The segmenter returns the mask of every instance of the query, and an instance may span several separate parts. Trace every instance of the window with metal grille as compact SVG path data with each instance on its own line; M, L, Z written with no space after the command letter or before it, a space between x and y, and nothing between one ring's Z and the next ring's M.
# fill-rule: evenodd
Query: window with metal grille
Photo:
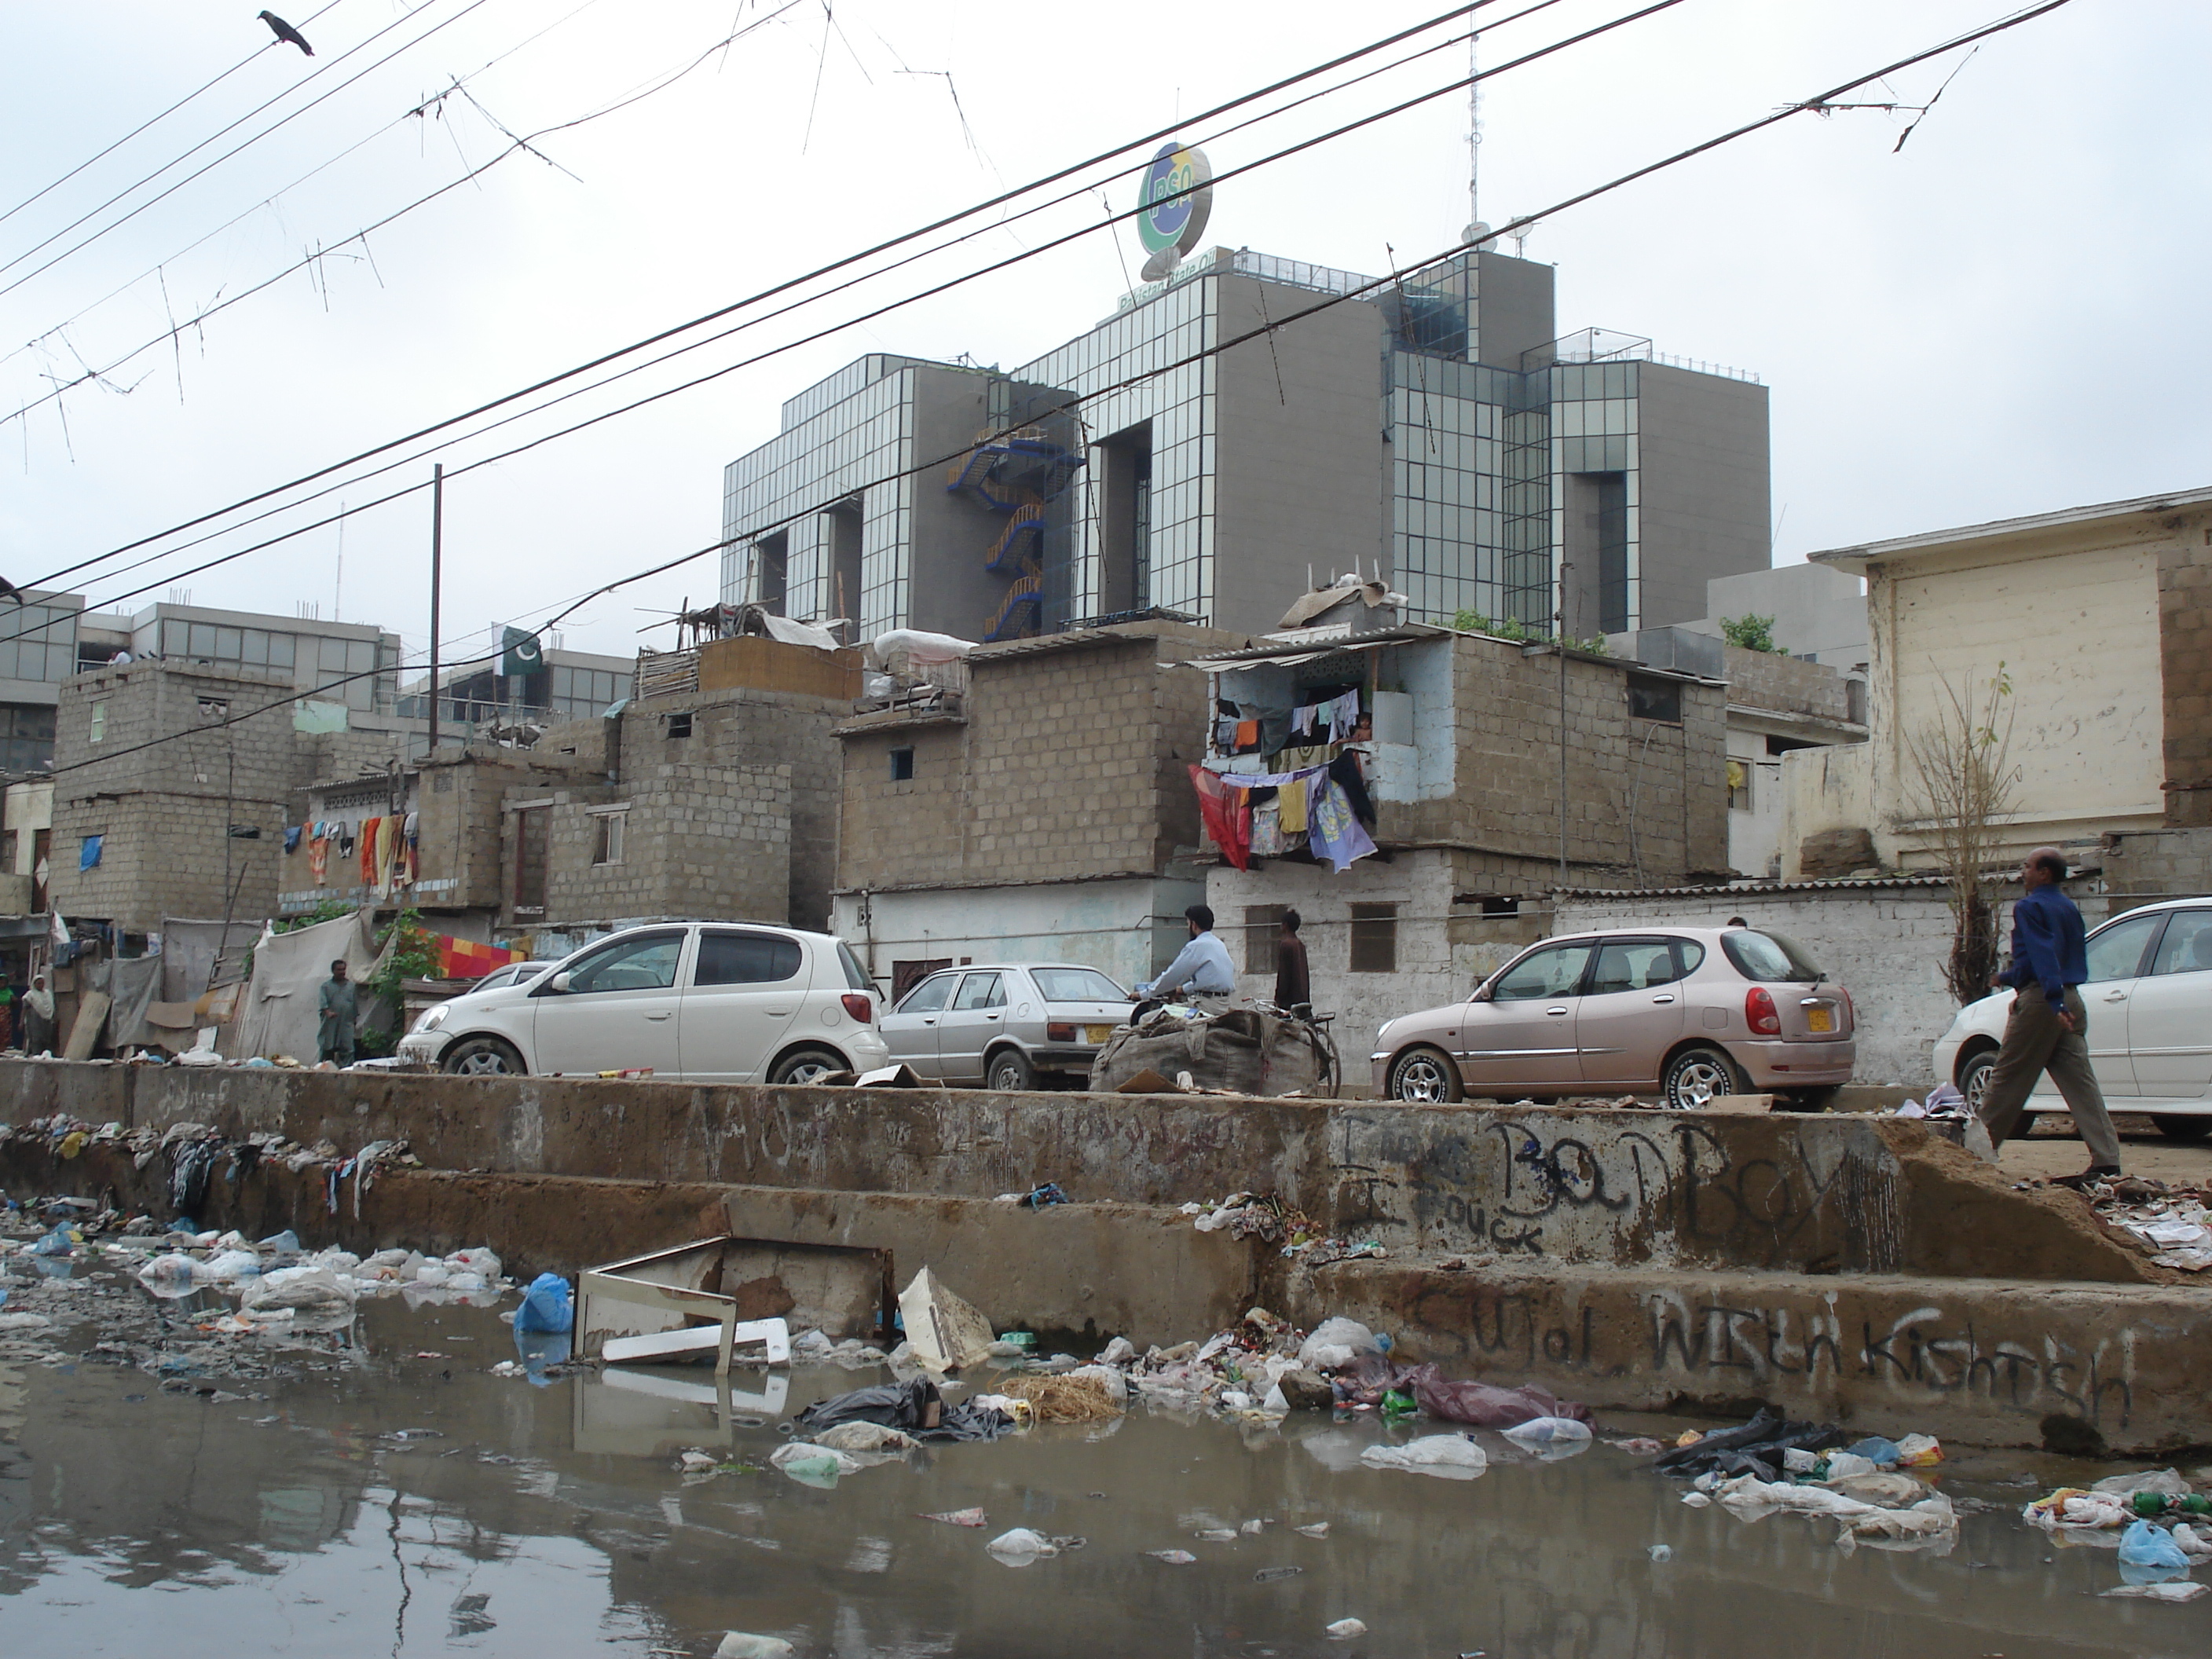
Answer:
M1351 905L1350 942L1350 970L1355 972L1388 973L1395 971L1398 915L1399 905L1395 902L1367 902Z

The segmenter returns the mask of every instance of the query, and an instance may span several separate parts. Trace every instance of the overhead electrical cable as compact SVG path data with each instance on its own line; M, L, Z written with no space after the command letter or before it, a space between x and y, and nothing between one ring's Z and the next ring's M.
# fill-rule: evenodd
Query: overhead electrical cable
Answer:
M0 356L2 364L73 325L141 283L156 276L166 268L215 238L267 208L302 185L409 119L415 118L447 94L440 94L391 121L384 124L353 144L334 155L204 234L58 323L43 329L27 343ZM583 0L574 9L468 74L455 78L458 85L464 85L525 49L600 0ZM143 346L99 373L109 373L148 348ZM331 246L340 248L366 234L364 230ZM166 331L152 343L167 343L172 337ZM283 43L271 40L271 46ZM332 0L333 6L342 0Z
M284 43L272 39L227 70L130 131L46 185L0 214L1 223L40 200L172 114L177 112L275 46ZM312 24L343 1L333 0L302 21L304 26Z
M463 8L328 89L106 224L0 289L2 297L101 239L167 198L354 84L484 5L490 0L470 0ZM202 143L139 182L0 267L2 275L87 222L252 117L297 89L297 85ZM337 65L387 33L420 14L410 12L313 73L318 76Z
M1063 169L1016 190L939 220L915 232L905 234L797 278L787 280L749 298L721 307L691 321L664 330L617 349L441 421L277 485L97 555L92 556L38 579L32 586L50 586L56 580L188 530L227 516L276 495L284 495L306 484L387 452L442 431L453 426L536 393L804 284L817 276L830 273L901 244L957 222L1030 191L1151 143L1173 129L1164 129L1103 152L1099 156ZM957 278L939 284L708 376L672 389L655 397L672 395L673 392L689 389L689 387L763 360L763 358L850 327L979 276L1019 264L1023 259L1036 256L1085 234L1095 234L1097 229L1109 227L1121 220L1136 216L1145 210L1140 206L1086 225L1084 229L1024 252ZM1472 77L1464 77L1414 99L1216 176L1218 182L1314 146L1440 97L1463 90L1471 83ZM1430 21L1392 36L1231 101L1194 118L1203 119L1250 101L1400 41L1423 28L1436 27L1474 9L1465 5ZM1504 72L1599 34L1682 3L1682 0L1663 0L1521 58L1482 71L1482 79ZM654 400L647 398L616 411L618 414ZM364 508L398 498L392 495L363 505ZM1540 0L1528 9L1537 10L1552 3L1552 0ZM293 533L305 533L305 530L318 527L332 520L322 520ZM403 495L427 486L414 486L398 493ZM1492 0L1474 0L1476 5L1492 3ZM167 556L158 552L151 559ZM534 447L536 443L523 446L523 448ZM258 547L272 544L258 544L256 549L246 550L258 550ZM504 455L490 458L492 459L504 459ZM596 423L595 421L584 422L583 425ZM581 427L568 428L568 430L581 429ZM672 351L668 356L680 355ZM609 381L621 376L611 376ZM507 453L521 453L517 449Z
M1929 48L1623 174L1498 227L1493 235L1503 237L1799 114L1818 112L1823 105L1847 92L1950 51L1995 35L2062 8L2070 0L2045 0L2036 5ZM1403 279L1395 274L1327 295L1309 306L1168 363L1138 372L1070 398L1052 413L1066 410L1235 349L1349 301L1394 288ZM540 641L546 633L592 600L703 558L802 518L803 513L757 525L740 533L615 579L586 593L526 633ZM258 708L190 731L168 734L54 770L58 775L274 711L298 700L297 691ZM884 474L864 489L945 468L979 444L1019 429L1010 425L927 462ZM1415 269L1440 262L1463 250L1464 244L1456 244L1411 263ZM325 690L380 673L404 672L386 666L331 680L317 690ZM460 668L497 659L506 653L502 650L450 665Z
M525 138L512 138L509 147L487 161L379 219L352 232L342 240L321 246L246 289L194 313L192 316L94 368L88 367L82 374L58 383L46 392L0 417L0 426L8 423L66 395L78 386L100 381L148 351L170 343L186 329L196 329L208 319L269 289L287 278L304 270L312 270L336 252L358 241L366 246L366 239L467 184L476 181L503 161L520 153L537 154L531 146L550 133L571 130L623 110L678 82L719 51L799 6L807 3L809 0L785 0L783 4L716 43L682 69L669 75L658 84L625 95L618 101L568 121L532 132ZM423 110L448 94L440 94L422 106L392 121L284 188L290 189L360 149L393 127L421 115ZM276 198L272 195L198 240L182 252L187 252L258 211ZM457 79L447 92L460 91L466 98L465 85L473 76ZM118 294L155 272L148 270L113 292ZM45 339L69 324L65 323L43 332L37 339Z
M1993 36L2059 9L2070 0L2045 0L2040 3L1920 52L1801 102L1789 106L1506 223L1493 233L1498 238L1594 199L1802 113L1816 112L1842 94L1966 45ZM1054 411L1071 410L1249 343L1340 304L1395 287L1403 278L1394 274L1339 292L1231 338L1196 350L1175 362L1138 372L1071 398ZM703 547L600 586L541 625L540 635L591 600L758 537L806 515L805 512L767 521ZM418 483L254 547L240 550L179 574L191 574L312 530L430 487ZM889 472L860 487L872 488L945 467L974 447L974 441L929 461ZM1413 269L1437 263L1462 250L1462 243L1411 262ZM104 604L151 590L156 584L105 600ZM615 410L582 424L590 425L626 411ZM475 462L458 471L470 471L505 456ZM563 434L553 434L535 442L547 441Z

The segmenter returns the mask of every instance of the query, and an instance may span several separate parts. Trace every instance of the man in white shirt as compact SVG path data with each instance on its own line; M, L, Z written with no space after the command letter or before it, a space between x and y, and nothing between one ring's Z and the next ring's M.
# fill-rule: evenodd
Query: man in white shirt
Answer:
M1201 903L1191 906L1185 911L1190 940L1165 971L1151 982L1135 988L1139 997L1164 997L1182 988L1195 996L1229 996L1236 990L1235 973L1227 949L1213 933L1214 915L1209 907Z

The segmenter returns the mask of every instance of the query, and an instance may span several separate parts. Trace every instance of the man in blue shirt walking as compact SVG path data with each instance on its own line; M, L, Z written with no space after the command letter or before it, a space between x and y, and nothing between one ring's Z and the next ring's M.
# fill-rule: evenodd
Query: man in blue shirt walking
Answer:
M2064 859L2056 848L2044 848L2029 854L2018 872L2025 894L2014 907L2011 961L1994 983L2016 991L2002 1042L1977 1111L1996 1147L2018 1131L2026 1103L2038 1077L2046 1071L2057 1085L2090 1153L2091 1167L2081 1176L2063 1178L2064 1184L2079 1185L2121 1174L2118 1137L2091 1066L2086 1039L2087 1014L2077 988L2087 978L2085 934L2080 911L2057 884L2067 874Z

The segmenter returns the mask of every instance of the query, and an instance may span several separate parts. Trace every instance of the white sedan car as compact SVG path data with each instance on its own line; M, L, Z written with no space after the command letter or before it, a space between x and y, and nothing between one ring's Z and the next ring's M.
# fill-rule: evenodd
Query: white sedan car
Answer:
M2212 897L2166 902L2130 910L2101 924L2087 936L2087 981L2081 986L2092 1064L2107 1102L2114 1110L2148 1113L2161 1133L2175 1139L2195 1140L2212 1133ZM2007 989L1963 1008L1933 1051L1935 1075L1953 1080L1972 1106L1978 1107L2002 1038L2014 994ZM2027 1103L2030 1112L2063 1110L2065 1105L2045 1074Z
M845 944L831 936L768 926L695 922L651 925L627 929L590 945L522 983L475 992L428 1011L399 1046L400 1055L464 1075L594 1075L602 1072L645 1070L670 1079L709 1083L803 1084L831 1072L872 1070L888 1063L872 983Z

